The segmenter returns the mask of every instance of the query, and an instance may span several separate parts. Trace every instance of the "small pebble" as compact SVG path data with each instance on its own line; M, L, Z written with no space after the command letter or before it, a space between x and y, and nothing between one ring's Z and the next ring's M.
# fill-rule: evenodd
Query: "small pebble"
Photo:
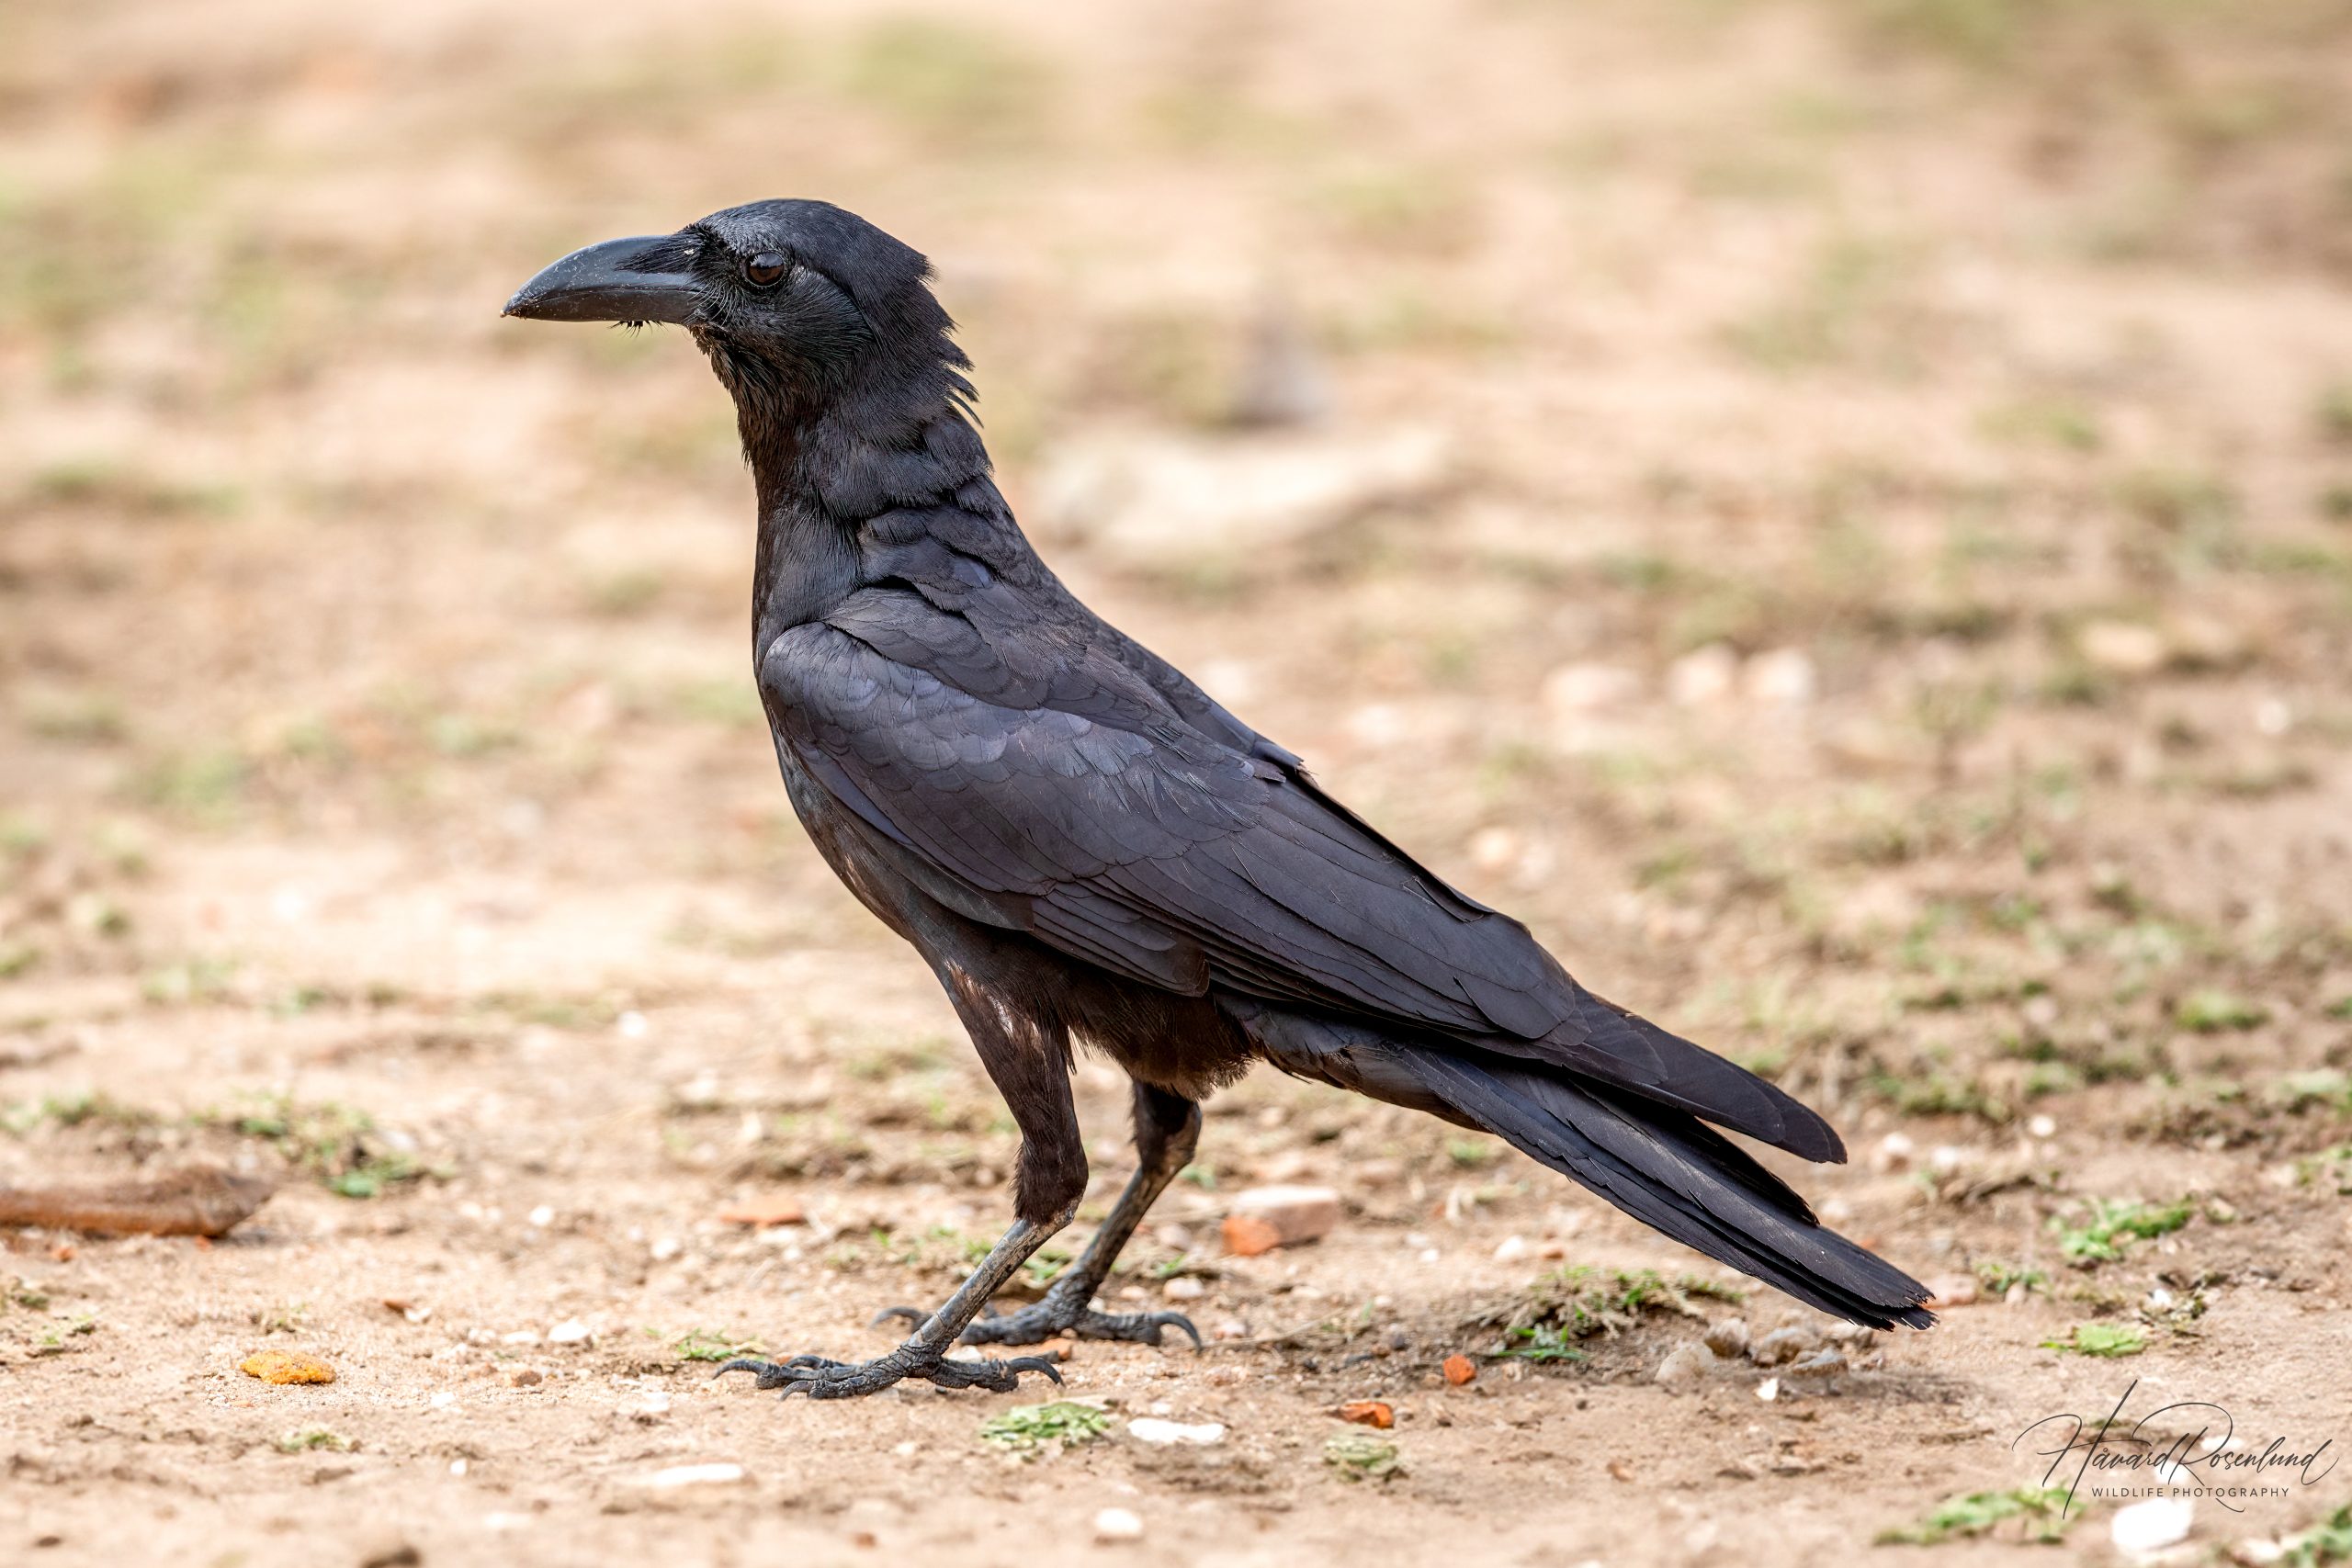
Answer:
M1931 1294L1927 1305L1935 1311L1973 1304L1979 1300L1979 1284L1972 1276L1953 1275L1939 1277L1928 1281Z
M1161 1288L1164 1298L1174 1301L1188 1301L1200 1299L1205 1292L1205 1286L1200 1279L1190 1276L1176 1276L1166 1280Z
M1763 706L1790 707L1804 705L1813 700L1817 683L1814 662L1802 649L1782 649L1760 653L1747 661L1741 675L1746 694L1751 702Z
M737 1463L718 1462L669 1467L636 1480L635 1484L655 1491L674 1491L682 1488L710 1485L729 1485L741 1483L748 1478L744 1468Z
M1681 1345L1668 1353L1660 1362L1654 1372L1654 1381L1669 1391L1680 1392L1696 1385L1713 1359L1707 1347L1693 1343Z
M1514 1262L1525 1258L1530 1250L1529 1245L1523 1237L1512 1235L1507 1237L1495 1247L1493 1254L1494 1260L1498 1262Z
M2107 620L2091 622L2081 628L2076 640L2085 660L2102 670L2121 675L2140 675L2151 672L2163 663L2166 653L2163 637L2153 628L2131 623Z
M1746 1354L1749 1342L1749 1329L1745 1318L1734 1317L1710 1325L1702 1340L1706 1347L1715 1356L1725 1359L1736 1359Z
M1227 1429L1222 1423L1184 1424L1154 1416L1146 1416L1130 1420L1126 1428L1129 1435L1143 1442L1162 1446L1180 1444L1208 1446L1222 1442Z
M1751 1344L1748 1352L1750 1358L1758 1366L1773 1367L1792 1360L1814 1348L1821 1342L1817 1332L1805 1327L1791 1326L1776 1330Z
M1122 1542L1140 1540L1144 1532L1142 1520L1134 1513L1124 1508L1109 1507L1101 1510L1094 1516L1093 1528L1095 1540L1106 1543Z
M1277 1247L1293 1246L1321 1239L1337 1226L1341 1213L1338 1191L1327 1187L1271 1186L1250 1189L1235 1195L1223 1229L1227 1249L1238 1256L1254 1256Z
M2186 1540L2193 1523L2195 1507L2194 1499L2160 1497L2131 1504L2117 1512L2110 1522L2110 1537L2116 1547L2127 1556L2146 1558Z
M1799 1360L1788 1369L1788 1376L1826 1376L1846 1371L1848 1367L1847 1359L1842 1351L1835 1348L1825 1348Z
M550 1329L547 1337L548 1342L553 1345L570 1345L589 1343L594 1337L593 1332L583 1321L575 1318L563 1321Z

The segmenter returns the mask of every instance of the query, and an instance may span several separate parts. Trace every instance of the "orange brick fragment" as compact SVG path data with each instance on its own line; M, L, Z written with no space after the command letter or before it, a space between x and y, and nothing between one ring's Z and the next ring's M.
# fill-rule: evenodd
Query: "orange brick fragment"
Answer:
M721 1211L718 1217L723 1222L763 1228L802 1224L805 1219L805 1207L799 1200L789 1196L776 1195L756 1199Z
M322 1384L334 1382L335 1373L326 1362L314 1357L272 1349L259 1352L240 1362L240 1371L274 1384Z
M1342 1420L1384 1430L1392 1428L1395 1423L1393 1407L1385 1402L1374 1400L1363 1400L1344 1404L1337 1413Z
M1255 1257L1269 1251L1282 1244L1282 1234L1271 1222L1254 1215L1236 1213L1227 1216L1222 1224L1222 1233L1227 1251L1239 1257Z
M1442 1364L1443 1376L1449 1384L1456 1386L1465 1385L1475 1380L1477 1374L1476 1365L1466 1356L1458 1353L1446 1357Z

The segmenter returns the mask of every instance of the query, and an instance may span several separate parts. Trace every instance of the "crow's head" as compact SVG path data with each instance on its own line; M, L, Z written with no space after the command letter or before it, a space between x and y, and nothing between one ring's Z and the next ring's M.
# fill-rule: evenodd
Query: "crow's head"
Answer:
M946 337L950 323L924 284L929 271L924 256L853 214L822 201L776 198L725 209L670 235L614 240L580 250L545 268L509 300L504 314L543 320L676 324L688 328L747 415L769 418L817 412L837 399L928 391L968 394L956 370L966 363Z

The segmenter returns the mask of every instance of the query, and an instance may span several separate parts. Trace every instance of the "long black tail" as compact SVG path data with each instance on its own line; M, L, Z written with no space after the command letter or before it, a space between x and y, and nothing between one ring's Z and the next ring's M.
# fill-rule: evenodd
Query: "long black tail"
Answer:
M1930 1325L1927 1288L1873 1254L1821 1225L1803 1199L1744 1151L1689 1113L1535 1063L1437 1042L1404 1038L1351 1021L1233 998L1224 1005L1272 1063L1284 1070L1492 1133L1649 1225L1812 1306L1871 1328Z

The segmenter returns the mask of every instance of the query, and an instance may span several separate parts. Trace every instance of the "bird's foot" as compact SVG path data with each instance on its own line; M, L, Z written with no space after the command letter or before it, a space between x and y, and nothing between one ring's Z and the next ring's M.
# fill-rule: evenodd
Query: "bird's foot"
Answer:
M1081 1338L1160 1345L1164 1329L1175 1328L1190 1337L1197 1350L1203 1347L1203 1337L1186 1315L1173 1312L1108 1314L1094 1310L1074 1296L1051 1294L1012 1314L991 1314L976 1319L964 1329L961 1339L965 1344L1035 1345L1063 1335ZM873 1320L877 1324L896 1318L921 1324L926 1315L910 1306L888 1307Z
M754 1372L757 1389L781 1389L785 1399L798 1392L819 1400L861 1397L907 1380L925 1381L945 1389L980 1388L1001 1393L1017 1390L1021 1371L1041 1372L1057 1385L1063 1380L1049 1359L1038 1356L999 1359L948 1359L942 1350L910 1343L888 1355L862 1364L802 1354L781 1362L738 1357L718 1368L714 1377L740 1370Z

